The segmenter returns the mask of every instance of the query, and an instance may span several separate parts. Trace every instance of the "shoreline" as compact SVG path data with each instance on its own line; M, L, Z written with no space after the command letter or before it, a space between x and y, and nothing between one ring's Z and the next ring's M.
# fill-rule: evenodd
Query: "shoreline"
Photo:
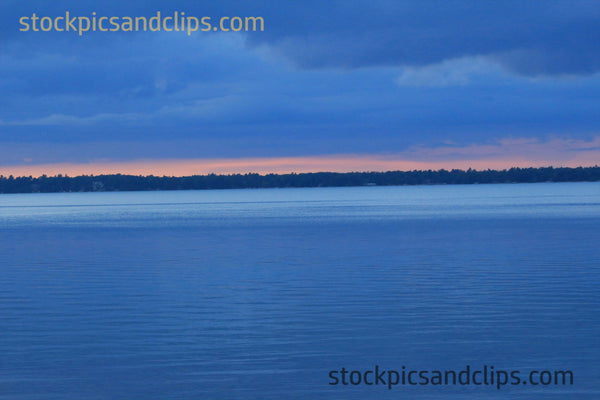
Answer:
M369 172L329 172L274 174L263 175L256 173L221 175L212 174L176 177L162 176L142 176L115 174L107 175L85 175L73 177L59 175L50 177L44 175L40 177L6 177L0 174L0 194L21 193L113 192L122 191L157 191L286 188L336 187L390 186L451 185L574 182L600 182L600 166L592 167L565 167L513 168L506 170L428 170Z

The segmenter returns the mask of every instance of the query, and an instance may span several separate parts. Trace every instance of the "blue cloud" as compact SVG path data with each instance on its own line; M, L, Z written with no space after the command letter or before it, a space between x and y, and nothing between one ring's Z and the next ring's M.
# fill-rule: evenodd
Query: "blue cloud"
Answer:
M456 143L479 143L509 137L547 138L554 135L585 138L595 135L600 122L599 69L600 6L588 1L521 2L421 1L298 2L236 1L221 2L107 1L95 4L93 10L83 2L5 1L0 5L0 137L2 164L17 163L23 160L85 161L94 158L187 157L232 157L350 153L398 153L416 145L434 145L451 140ZM51 33L18 32L18 17L35 11L40 15L61 15L67 10L87 16L93 11L107 15L147 15L178 10L197 15L261 15L266 20L266 32L217 34L137 33L74 35Z

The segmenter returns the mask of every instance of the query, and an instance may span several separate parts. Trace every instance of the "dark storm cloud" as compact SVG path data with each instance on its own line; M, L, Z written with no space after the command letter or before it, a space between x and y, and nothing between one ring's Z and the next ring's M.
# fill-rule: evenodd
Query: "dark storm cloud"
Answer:
M600 41L600 2L584 1L425 1L415 2L390 1L348 2L327 2L328 7L315 5L312 16L303 19L304 23L290 27L271 22L267 39L258 36L256 41L266 41L303 67L345 67L350 68L381 65L422 65L436 63L447 59L481 55L491 57L516 73L528 75L551 74L588 74L600 69ZM286 15L275 17L285 21Z

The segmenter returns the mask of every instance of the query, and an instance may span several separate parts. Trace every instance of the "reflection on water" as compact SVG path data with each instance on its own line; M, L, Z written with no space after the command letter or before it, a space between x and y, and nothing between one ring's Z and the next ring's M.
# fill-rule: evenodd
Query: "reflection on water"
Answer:
M599 399L600 265L600 183L570 183L560 184L390 187L167 192L0 195L0 399L282 399L358 399L375 398L462 399L466 398L515 399ZM329 386L328 371L343 367L366 370L378 365L390 369L463 369L467 364L525 371L533 369L573 369L576 378L574 386L518 387L409 387Z

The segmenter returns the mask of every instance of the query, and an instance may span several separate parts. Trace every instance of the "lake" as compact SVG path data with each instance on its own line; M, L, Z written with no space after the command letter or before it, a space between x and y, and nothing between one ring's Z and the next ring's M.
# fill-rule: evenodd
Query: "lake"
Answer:
M600 183L519 184L141 192L34 194L0 195L0 399L420 399L600 399ZM432 384L435 371L460 371L484 370L497 380L518 370L505 385L491 384ZM392 372L427 371L410 382L391 386ZM572 371L573 384L537 384L557 375L556 371ZM386 370L386 384L365 384L365 371ZM356 374L342 377L342 369Z

